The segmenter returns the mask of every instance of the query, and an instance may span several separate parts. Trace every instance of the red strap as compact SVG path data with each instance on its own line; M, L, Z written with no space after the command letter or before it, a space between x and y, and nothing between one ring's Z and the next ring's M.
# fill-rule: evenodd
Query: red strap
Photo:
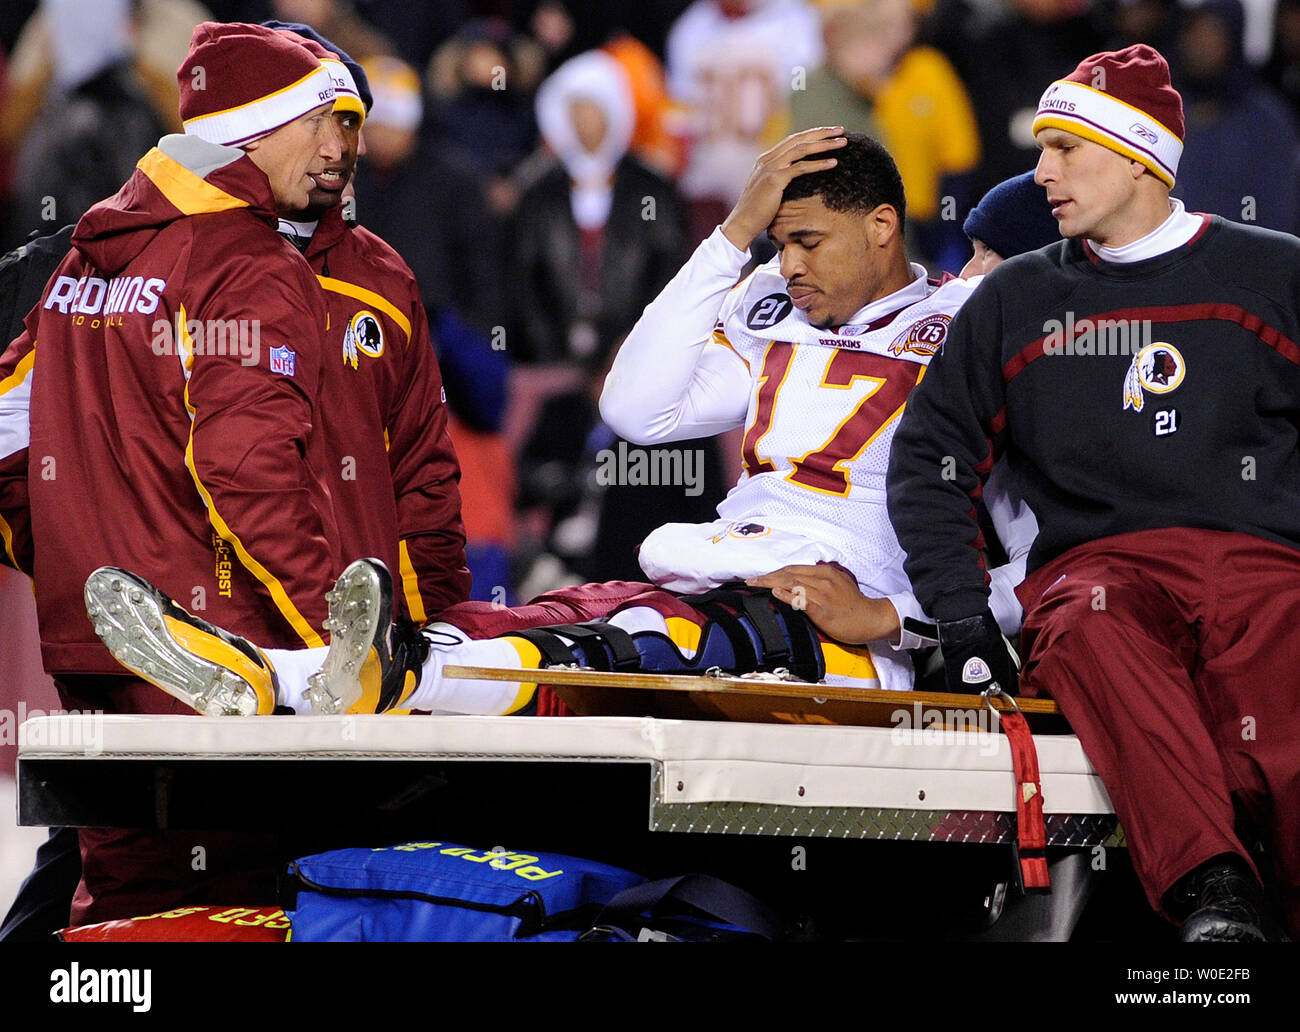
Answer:
M1024 716L1018 711L1000 713L1000 724L1010 743L1016 787L1017 825L1018 840L1016 850L1023 891L1028 892L1050 892L1050 879L1045 855L1046 837L1040 774L1035 745Z
M537 716L574 716L573 711L559 697L550 685L540 684L537 689Z

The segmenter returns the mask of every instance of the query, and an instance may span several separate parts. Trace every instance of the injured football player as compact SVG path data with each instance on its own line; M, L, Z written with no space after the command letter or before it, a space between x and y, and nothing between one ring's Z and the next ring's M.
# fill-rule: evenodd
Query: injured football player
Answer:
M394 585L382 562L361 559L348 567L329 596L330 647L292 651L265 649L192 616L152 585L127 571L103 567L88 578L85 598L95 629L122 664L204 714L419 711L490 714L518 712L532 700L540 667L571 664L601 670L677 673L785 671L805 681L901 690L914 686L910 650L933 642L931 625L912 593L886 507L885 480L893 434L908 397L947 338L949 323L979 282L932 279L905 255L902 180L888 151L869 138L828 126L794 134L760 157L735 208L646 309L615 358L601 397L601 415L614 432L638 445L654 446L743 428L743 474L708 524L667 523L643 542L638 557L650 583L589 585L560 589L517 609L472 602L454 606L423 627L392 622ZM1038 527L1002 470L996 469L983 498L1010 562L991 571L992 608L1004 633L1015 634L1022 614L1014 593ZM445 676L450 665L520 669L519 681L499 682ZM779 253L743 278L752 240L765 232Z

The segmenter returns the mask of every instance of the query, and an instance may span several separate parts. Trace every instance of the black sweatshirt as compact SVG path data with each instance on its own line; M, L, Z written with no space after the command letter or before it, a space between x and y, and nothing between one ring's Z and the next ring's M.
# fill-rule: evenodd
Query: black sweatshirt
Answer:
M1187 244L1157 257L1129 264L1107 263L1076 239L1006 261L988 276L953 320L944 349L912 394L893 443L888 481L889 515L908 557L905 567L921 605L937 620L959 619L985 610L988 595L973 507L994 460L1004 455L1042 529L1027 561L1030 572L1080 543L1128 532L1174 526L1243 532L1300 548L1300 312L1300 239L1207 216L1203 230Z

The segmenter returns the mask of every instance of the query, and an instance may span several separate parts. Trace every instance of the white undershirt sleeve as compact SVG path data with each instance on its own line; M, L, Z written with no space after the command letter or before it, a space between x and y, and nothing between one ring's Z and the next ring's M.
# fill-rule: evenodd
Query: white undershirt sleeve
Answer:
M892 646L895 651L901 651L919 648L934 643L924 639L906 627L904 622L910 619L926 624L933 623L910 591L905 591L885 597L894 607L898 615L900 630L900 641Z
M984 501L999 539L1008 556L1008 563L990 571L990 608L1004 634L1010 636L1018 633L1023 619L1023 610L1014 591L1025 576L1028 555L1039 530L1037 519L1012 483L1005 461L999 461L994 467L985 485Z
M999 462L994 467L986 483L983 497L999 539L1008 555L1008 562L990 571L990 609L1003 633L1010 637L1018 633L1023 619L1023 610L1013 589L1024 579L1028 555L1039 529L1036 517L1012 485L1004 462ZM905 591L887 597L899 614L900 627L907 618L933 624L911 592ZM896 650L915 649L932 643L903 627Z
M714 435L744 424L752 381L748 366L732 348L713 341L715 325L749 255L731 245L719 228L698 247L690 259L646 309L622 345L606 379L599 406L602 418L617 434L636 444L645 445Z

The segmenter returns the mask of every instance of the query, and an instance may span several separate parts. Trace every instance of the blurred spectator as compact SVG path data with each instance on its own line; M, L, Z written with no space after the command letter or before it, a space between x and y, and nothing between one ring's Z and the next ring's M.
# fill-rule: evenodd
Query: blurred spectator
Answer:
M1174 55L1176 48L1176 25L1179 8L1176 0L1119 0L1114 13L1115 22L1113 35L1106 44L1106 49L1118 50L1135 43L1144 43L1153 47L1163 54Z
M671 103L668 95L663 67L652 51L638 40L628 34L618 34L602 48L620 63L631 87L635 113L634 129L629 148L632 153L664 175L674 178L680 173L684 158L684 148L680 138L672 134L669 127Z
M1245 61L1250 67L1258 69L1270 59L1274 45L1275 15L1279 0L1242 0L1243 18L1242 46ZM1197 0L1185 0L1185 5L1190 8L1198 6Z
M74 0L43 0L37 25L27 38L29 49L13 63L11 81L20 84L8 95L1 120L8 145L16 145L13 194L4 248L16 246L34 229L48 230L76 220L96 202L115 193L132 172L137 161L167 129L154 110L135 64L135 37L130 0L105 0L89 7Z
M875 38L863 30L870 21L870 8L865 4L830 5L825 11L822 30L826 53L826 61L808 74L806 89L793 92L791 100L791 129L795 131L825 125L842 125L845 129L881 139L883 134L874 114L877 92L882 81L886 79L902 50L889 41Z
M791 90L804 88L807 76L823 59L820 19L806 0L696 0L673 25L668 37L666 59L669 92L683 112L679 132L689 140L686 167L678 184L688 202L690 240L701 241L723 220L737 200L757 156L788 133Z
M591 51L564 64L537 92L537 118L543 137L555 157L524 193L516 218L513 252L519 348L511 347L512 356L536 362L567 360L600 365L685 258L679 199L671 184L628 152L635 120L633 94L619 62L603 51Z
M413 69L395 57L377 57L363 61L375 100L363 130L365 148L355 179L357 219L397 249L415 274L432 326L437 313L453 309L467 322L484 335L507 320L502 310L504 241L487 210L474 172L449 159L433 138L421 132L423 109L419 78Z
M210 14L203 4L190 0L136 0L136 71L147 89L157 111L169 130L182 132L179 114L179 92L176 71L186 55L191 34L196 25L210 18Z
M1238 221L1294 233L1297 229L1297 151L1300 146L1290 112L1246 64L1243 49L1243 9L1239 0L1211 0L1184 14L1178 37L1174 82L1183 96L1186 124L1184 148L1174 192L1191 211L1211 212Z
M508 24L499 19L481 19L466 23L435 53L426 74L426 84L433 101L431 129L442 145L454 151L457 159L476 169L478 176L504 176L532 151L537 136L532 107L533 93L544 72L544 56L539 45L525 37L511 33Z
M541 46L545 56L545 70L548 75L566 61L587 49L578 42L578 26L566 5L558 0L542 0L533 11L527 21L528 34Z
M973 176L969 196L981 196L996 184L1037 163L1038 153L1030 127L1044 86L1069 71L1084 57L1099 52L1111 34L1105 12L1091 0L1008 0L1005 7L982 6L963 0L941 0L927 26L933 40L955 66L967 88L977 120L984 157Z
M825 20L826 64L810 75L806 91L796 91L792 97L793 129L835 124L879 137L896 160L903 182L907 201L909 249L929 265L955 272L965 259L967 247L958 224L967 202L967 176L979 160L979 139L969 98L953 67L939 51L930 46L914 46L916 24L910 0L867 0L828 9Z
M1279 0L1276 15L1275 44L1270 60L1263 70L1264 79L1289 103L1293 118L1300 119L1300 0Z
M511 0L507 3L497 0L496 10L508 9L512 24L538 41L546 52L547 73L578 54L604 46L611 38L630 34L657 55L663 55L666 35L673 22L687 7L692 0L639 0L635 3L612 3L607 0ZM480 11L490 10L491 4L479 3Z
M356 60L361 61L372 56L397 54L397 48L389 38L358 14L350 0L272 0L273 18L287 22L305 23L346 51Z
M436 50L465 22L471 17L470 4L462 0L430 0L414 3L409 0L356 0L356 7L360 16L386 36L397 49L396 54L416 68L423 68Z
M40 110L59 64L58 78L78 77L77 68L92 63L107 49L122 48L123 35L127 42L121 54L133 56L132 73L135 83L153 105L157 116L169 131L181 132L176 71L186 54L193 27L211 17L207 8L193 0L104 0L91 9L80 3L44 3L24 25L14 46L0 118L0 148L13 149ZM51 17L57 18L58 31L51 33ZM126 29L119 28L125 18Z

